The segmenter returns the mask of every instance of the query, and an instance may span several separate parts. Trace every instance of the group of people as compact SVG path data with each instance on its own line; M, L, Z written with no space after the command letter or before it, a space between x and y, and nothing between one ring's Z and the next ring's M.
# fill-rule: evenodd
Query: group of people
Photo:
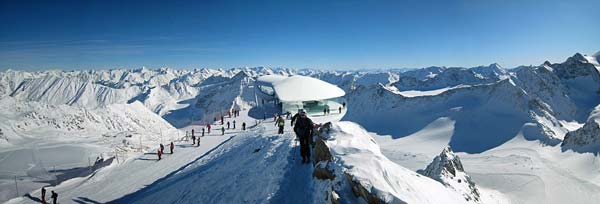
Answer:
M41 192L41 198L40 198L42 203L45 204L46 204L46 191L45 187L42 187ZM52 203L55 204L57 204L58 193L54 192L52 189L50 198L52 199Z
M325 116L326 115L329 115L330 113L330 109L328 108L324 108L323 112ZM341 114L342 112L342 108L345 108L345 103L344 101L343 106L338 107L338 113Z
M240 112L241 111L237 109L233 109L229 111L228 114L231 119L232 115L234 116L232 117L238 117Z
M159 145L159 149L157 151L158 160L161 160L162 156L164 153L164 146L162 143ZM173 154L174 147L174 143L172 141L170 144L170 154Z
M193 143L192 145L200 146L200 141L202 136L203 138L205 134L205 129L203 128L201 129L202 133L201 131L201 136L196 137L195 135L195 131L193 128L191 131L191 139ZM187 131L186 134L187 136Z

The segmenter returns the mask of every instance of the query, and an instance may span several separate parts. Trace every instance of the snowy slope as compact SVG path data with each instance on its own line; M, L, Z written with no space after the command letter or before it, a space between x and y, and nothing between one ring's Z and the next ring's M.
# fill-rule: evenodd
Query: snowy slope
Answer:
M89 109L64 105L52 105L36 102L19 102L11 97L0 99L0 128L4 137L0 140L1 149L0 154L1 161L0 170L2 174L0 178L0 200L5 200L15 195L13 181L15 175L19 178L20 192L27 192L53 181L56 173L48 173L58 169L58 177L62 179L77 175L87 167L99 157L112 157L118 152L122 158L129 153L156 147L161 140L168 141L176 139L183 134L139 102L128 104L114 104L98 109Z
M469 203L460 194L444 187L443 185L429 178L422 176L391 161L382 154L378 145L365 130L355 123L349 122L341 122L333 124L330 135L325 142L330 149L335 165L336 179L332 182L342 184L334 184L334 190L339 192L339 194L342 198L342 203L359 203L358 199L351 194L348 189L349 183L356 182L372 195L386 203ZM349 175L352 181L346 180L345 174Z

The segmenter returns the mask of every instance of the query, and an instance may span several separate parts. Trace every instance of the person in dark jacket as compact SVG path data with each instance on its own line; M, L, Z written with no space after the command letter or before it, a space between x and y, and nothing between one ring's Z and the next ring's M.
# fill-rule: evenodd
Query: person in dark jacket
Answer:
M174 143L172 141L170 144L170 153L173 154L174 147Z
M224 135L225 129L224 127L221 127L222 135Z
M47 203L46 202L45 198L46 194L46 190L45 187L42 187L41 192L41 199L43 204Z
M244 121L242 124L242 130L246 130L246 124Z
M53 204L57 204L57 202L58 194L56 193L57 192L51 191L51 197L53 201Z
M309 146L310 146L312 132L314 125L314 124L310 118L309 118L304 110L301 110L299 114L299 118L295 121L294 130L294 131L297 135L297 136L300 140L300 151L303 163L309 163L310 161L310 150Z
M339 110L339 114L341 114L342 110L342 107L339 107L338 110Z
M160 148L161 152L165 153L164 152L164 145L162 144L160 144Z
M294 126L295 122L300 116L299 113L300 115L300 111L303 111L301 110L300 109L298 113L294 114L294 116L292 116L291 120L291 124L289 125Z
M227 129L230 129L230 122L229 121L225 124L227 125Z
M195 142L196 138L194 133L195 133L194 129L192 129L191 134L192 132L191 136L193 144L194 146L195 144Z
M201 136L204 137L205 133L205 128L202 128L202 131Z

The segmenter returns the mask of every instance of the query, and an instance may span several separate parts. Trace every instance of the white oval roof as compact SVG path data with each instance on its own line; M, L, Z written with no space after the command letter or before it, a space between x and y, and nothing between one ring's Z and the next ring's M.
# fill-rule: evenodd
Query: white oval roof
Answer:
M288 78L288 77L280 75L265 75L257 78L257 81L260 82L268 84L272 84L278 81Z
M277 75L266 75L256 79L264 83L270 83L273 87L278 98L282 101L301 101L320 100L334 98L344 96L345 92L340 88L336 86L318 79L310 77L296 75L288 77Z

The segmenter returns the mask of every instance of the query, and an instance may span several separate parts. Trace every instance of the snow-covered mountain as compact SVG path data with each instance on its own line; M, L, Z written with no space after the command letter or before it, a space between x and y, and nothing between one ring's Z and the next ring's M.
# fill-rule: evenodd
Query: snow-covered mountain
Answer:
M537 130L524 136L529 139L542 141L547 144L556 145L569 132L579 127L585 120L594 106L600 103L600 86L599 73L594 64L581 60L583 55L577 54L563 63L530 67L522 67L509 72L505 72L497 77L485 78L469 69L448 68L440 75L410 84L432 83L419 90L408 90L407 80L403 80L402 73L398 82L387 85L374 84L357 86L348 92L346 97L350 107L345 119L358 122L369 130L382 134L389 134L395 137L402 137L412 133L438 118L449 117L456 121L454 135L449 143L454 150L470 152L481 152L502 144L517 135L525 124L535 124ZM487 70L497 70L497 65L490 65ZM475 149L473 143L479 144ZM428 90L433 87L440 89Z
M165 178L166 183L158 183L122 199L136 203L159 200L167 202L182 201L177 198L160 196L180 191L179 184L193 188L197 182L206 182L215 189L201 188L203 195L187 197L184 201L246 202L286 201L289 187L299 183L322 195L310 198L316 203L336 197L354 204L362 201L346 199L351 195L382 202L455 203L475 202L486 203L490 198L502 200L505 194L513 200L528 197L504 189L496 180L486 180L486 175L469 172L487 172L476 167L480 163L492 164L519 163L512 152L525 149L546 165L555 158L564 159L567 164L576 166L595 159L586 153L600 153L599 133L600 73L599 53L589 56L578 53L561 63L545 62L538 66L523 66L508 70L497 64L470 68L450 67L432 67L410 70L363 71L303 70L261 67L250 68L177 70L168 68L77 71L42 71L32 72L9 70L0 72L0 146L7 148L1 154L7 158L20 158L28 154L42 154L37 145L53 146L68 142L75 146L93 149L86 156L117 150L129 154L139 150L152 151L158 144L183 138L184 132L175 128L197 127L218 118L231 108L251 111L257 105L253 84L255 77L267 74L291 75L300 74L314 77L337 85L346 91L347 112L343 119L350 122L334 123L331 136L323 142L330 150L332 161L316 164L315 170L334 170L336 182L324 181L305 183L295 180L284 182L291 174L288 168L298 168L288 160L294 145L291 134L278 139L263 130L256 130L233 141L217 152L206 150L211 159ZM597 167L573 169L558 164L548 167L556 172L546 173L531 184L544 185L550 175L570 174L560 182L589 180L582 192L591 193L600 192L600 177L588 177ZM215 197L232 185L237 185L260 196L240 195L229 197ZM239 182L228 178L248 178L276 173L283 174L260 181ZM506 177L529 174L522 172L535 171L540 168L532 162L529 168L514 167L519 171ZM255 170L245 174L237 171L238 163ZM206 164L227 173L218 175L206 169ZM545 186L526 187L526 192L542 189L553 192ZM40 166L46 160L33 157L32 166ZM248 157L240 156L251 151L261 152ZM19 168L27 171L29 163L22 163ZM252 189L258 184L271 187L263 189ZM428 165L421 175L413 172ZM269 164L281 167L276 171L269 169ZM3 165L3 173L15 170ZM0 181L0 186L10 186L9 181ZM195 180L187 181L184 176L193 176ZM221 187L218 179L227 180ZM312 169L301 174L312 175ZM288 154L275 155L279 150ZM61 170L78 166L63 166ZM144 193L158 193L152 197ZM258 128L264 127L253 120ZM570 191L567 197L576 196Z

